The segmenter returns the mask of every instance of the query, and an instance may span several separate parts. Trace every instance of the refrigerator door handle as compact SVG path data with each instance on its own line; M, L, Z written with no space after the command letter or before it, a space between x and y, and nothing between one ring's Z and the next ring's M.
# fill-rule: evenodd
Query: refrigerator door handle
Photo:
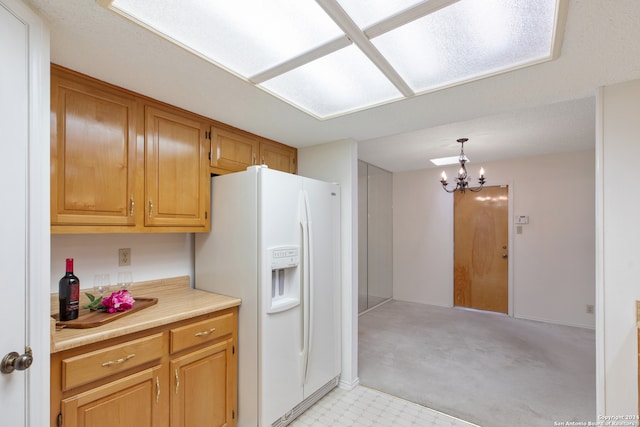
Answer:
M312 260L311 245L311 227L308 196L307 192L303 190L301 194L300 218L300 223L302 231L302 250L303 254L301 263L302 265L302 291L303 295L302 302L302 324L303 328L302 335L301 368L301 385L305 385L307 374L310 343L310 337L311 301Z
M306 383L309 362L308 360L312 350L313 342L313 330L314 308L314 290L315 282L314 278L315 274L313 228L313 224L308 194L305 190L305 204L307 220L307 231L308 237L307 242L308 248L308 287L307 291L308 299L308 305L307 310L308 314L307 329L307 360L305 370L305 381Z

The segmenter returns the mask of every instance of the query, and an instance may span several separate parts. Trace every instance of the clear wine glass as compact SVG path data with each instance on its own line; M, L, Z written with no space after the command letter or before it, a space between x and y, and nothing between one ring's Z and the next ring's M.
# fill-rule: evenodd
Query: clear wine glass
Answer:
M94 283L93 288L95 292L104 297L110 290L111 285L110 280L110 274L95 274L94 277Z
M129 290L133 282L133 277L131 272L127 271L123 272L118 272L118 274L117 285L119 290Z

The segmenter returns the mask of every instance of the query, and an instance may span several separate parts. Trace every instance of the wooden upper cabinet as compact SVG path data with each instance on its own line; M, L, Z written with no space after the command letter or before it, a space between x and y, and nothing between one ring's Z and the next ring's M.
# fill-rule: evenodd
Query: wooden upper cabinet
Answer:
M136 101L132 96L97 85L91 81L76 77L72 79L60 74L57 69L53 69L51 84L51 225L115 225L130 226L135 225L134 211L135 207L136 119Z
M244 170L248 167L257 164L257 159L259 147L259 142L257 138L253 138L245 134L215 127L211 127L211 171L214 173L222 173L240 171Z
M208 232L210 228L209 208L211 175L242 171L250 166L262 163L273 169L296 173L296 149L251 134L53 64L51 70L51 147L50 179L51 187L51 230L52 234L75 233L183 232Z
M265 140L260 140L260 163L266 165L271 169L277 170L290 173L297 173L297 151L295 148L278 143Z
M208 221L210 177L207 155L208 151L208 142L205 138L208 126L194 117L177 110L146 105L145 113L145 226L201 227L208 230Z
M245 170L248 166L263 164L272 169L293 173L297 173L297 152L295 148L254 136L245 132L229 130L214 126L211 130L211 173L220 174Z

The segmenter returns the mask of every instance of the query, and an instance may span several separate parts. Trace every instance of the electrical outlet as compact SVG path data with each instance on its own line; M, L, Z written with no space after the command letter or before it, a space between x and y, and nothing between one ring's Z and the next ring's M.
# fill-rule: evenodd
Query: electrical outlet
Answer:
M586 313L591 314L595 313L594 312L594 305L587 305L586 308Z
M118 251L118 265L121 266L130 266L131 264L131 249L129 248L120 248Z

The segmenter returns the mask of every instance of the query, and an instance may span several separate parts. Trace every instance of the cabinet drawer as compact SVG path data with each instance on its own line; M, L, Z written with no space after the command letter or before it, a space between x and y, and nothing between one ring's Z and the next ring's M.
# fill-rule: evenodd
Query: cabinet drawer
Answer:
M171 349L171 354L202 343L208 342L233 332L234 320L233 312L219 316L182 327L172 329L170 333L171 339L170 343Z
M162 333L153 335L118 345L111 346L103 349L62 360L62 389L66 390L101 379L154 360L160 359L162 355Z

